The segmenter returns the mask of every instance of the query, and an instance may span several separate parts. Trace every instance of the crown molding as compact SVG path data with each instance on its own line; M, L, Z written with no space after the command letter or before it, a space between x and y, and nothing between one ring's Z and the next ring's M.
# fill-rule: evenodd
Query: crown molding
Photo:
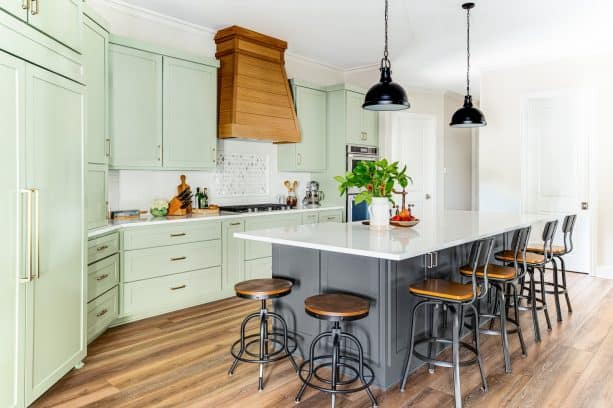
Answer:
M376 63L378 64L371 64L358 66L347 68L344 69L344 73L353 73L369 71L371 70L380 68L380 64Z
M344 73L345 71L343 67L332 64L326 63L321 62L312 58L304 56L305 55L298 54L288 49L285 53L286 57L288 57L294 60L317 65L327 68L331 70L337 71L340 73Z

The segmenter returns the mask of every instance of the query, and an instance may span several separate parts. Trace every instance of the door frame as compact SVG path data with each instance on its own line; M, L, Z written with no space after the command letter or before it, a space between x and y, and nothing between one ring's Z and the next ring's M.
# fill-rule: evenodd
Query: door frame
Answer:
M520 155L521 189L520 212L525 214L528 190L527 183L529 175L527 171L528 159L527 149L528 145L527 135L528 131L526 118L528 110L528 105L531 99L553 97L563 95L569 95L576 99L579 98L585 102L587 116L582 119L585 124L583 135L587 136L587 170L588 186L587 199L590 207L588 224L591 244L588 250L588 276L598 276L596 257L598 216L597 195L597 167L595 149L595 125L596 121L591 112L595 111L594 103L597 99L595 89L588 87L572 87L570 88L561 88L543 91L528 92L521 95L520 106Z

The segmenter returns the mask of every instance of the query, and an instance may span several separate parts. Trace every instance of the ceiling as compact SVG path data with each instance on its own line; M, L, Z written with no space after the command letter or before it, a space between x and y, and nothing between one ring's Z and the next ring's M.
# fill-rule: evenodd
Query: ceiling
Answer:
M215 30L235 24L286 40L291 52L345 70L357 69L378 64L382 55L384 0L121 0L123 2ZM613 25L610 20L613 10L613 0L476 0L477 7L472 11L472 61L475 84L480 70L551 60L556 58L613 52ZM448 89L463 92L465 73L465 15L459 0L390 0L390 54L396 79L400 76L404 85L438 89Z

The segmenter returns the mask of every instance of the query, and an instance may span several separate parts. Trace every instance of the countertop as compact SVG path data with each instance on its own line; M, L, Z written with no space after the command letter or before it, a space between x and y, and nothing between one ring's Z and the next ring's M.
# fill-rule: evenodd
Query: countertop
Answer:
M150 216L132 220L126 220L110 221L108 225L93 229L88 231L88 238L92 238L122 229L139 227L158 224L169 223L195 222L209 220L223 220L237 218L244 218L268 215L274 215L293 214L313 212L329 210L344 210L344 206L324 206L315 208L301 208L286 210L257 212L253 213L240 213L222 212L217 215L192 215L181 217L152 217Z
M423 220L416 226L411 228L397 227L382 231L373 230L359 222L343 224L337 223L327 223L276 228L263 230L235 233L235 237L244 239L291 246L399 261L432 252L460 245L532 225L544 219L542 215L526 215L464 211L444 211L433 219Z

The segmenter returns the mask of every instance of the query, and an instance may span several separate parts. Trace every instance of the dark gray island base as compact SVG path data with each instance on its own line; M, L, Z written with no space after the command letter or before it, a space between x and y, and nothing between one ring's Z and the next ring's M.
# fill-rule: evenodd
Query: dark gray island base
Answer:
M358 338L362 344L367 361L376 374L375 385L384 388L389 388L400 381L402 368L407 353L412 307L418 300L406 291L410 284L421 281L426 277L450 279L461 282L459 268L466 263L470 252L471 242L438 251L431 256L427 254L401 261L397 261L277 244L273 245L273 276L288 279L295 283L291 295L273 301L274 310L283 315L290 331L296 338L298 346L296 356L303 359L307 353L310 343L316 335L327 328L328 322L320 321L306 314L304 310L304 299L312 295L329 292L343 292L357 295L371 299L370 315L366 318L355 322L344 322L343 327ZM426 319L426 314L433 312L424 310L416 324L417 338L430 330L430 319ZM506 240L513 236L510 232L496 236L495 251L502 249ZM442 318L439 334L451 338L451 319L443 330L445 323ZM414 359L412 372L424 363ZM482 303L483 308L490 306Z

